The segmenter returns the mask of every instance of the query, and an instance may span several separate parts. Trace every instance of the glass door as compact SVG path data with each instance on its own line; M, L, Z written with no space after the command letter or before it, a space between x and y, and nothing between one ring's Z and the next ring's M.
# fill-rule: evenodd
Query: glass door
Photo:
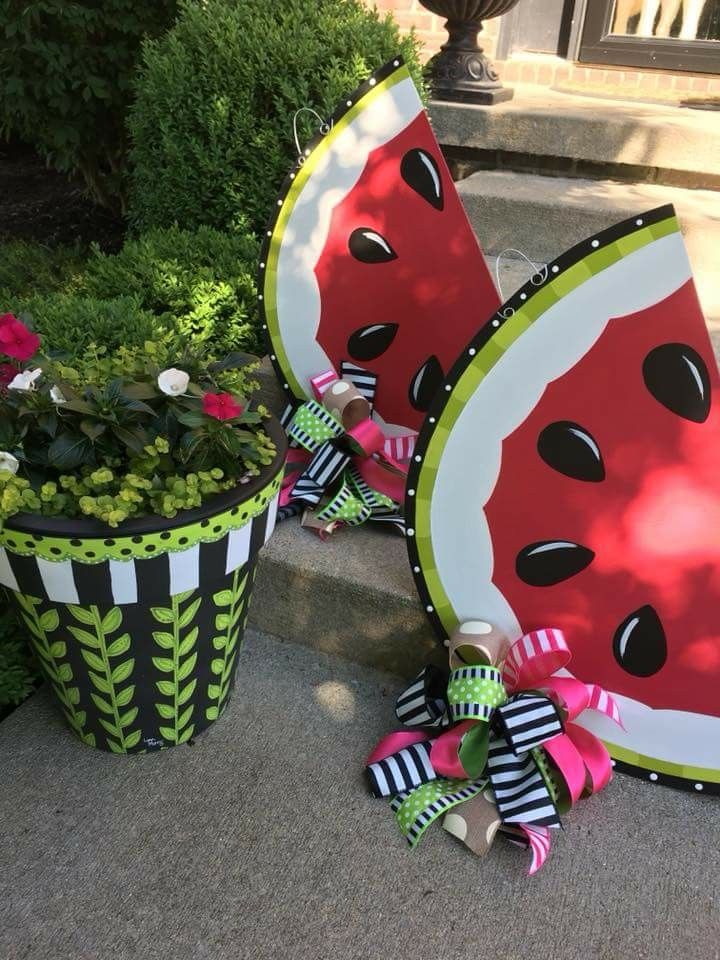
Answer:
M588 0L580 48L580 60L585 62L713 73L720 73L720 0Z

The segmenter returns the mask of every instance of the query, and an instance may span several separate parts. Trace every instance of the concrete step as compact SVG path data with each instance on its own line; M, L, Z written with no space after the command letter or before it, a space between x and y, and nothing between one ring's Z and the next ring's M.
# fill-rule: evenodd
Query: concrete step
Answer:
M191 745L131 758L117 757L80 745L67 731L43 689L0 725L2 868L0 872L0 955L7 960L355 960L482 956L512 960L531 955L559 960L718 958L719 929L717 807L712 798L671 791L618 774L602 795L584 802L565 817L545 867L533 878L526 877L528 854L498 840L484 860L479 860L435 824L412 854L397 828L387 803L370 798L362 778L363 761L379 737L396 728L392 708L398 685L393 677L258 635L248 635L240 659L237 685L226 715Z
M435 131L442 146L468 157L496 152L499 164L511 162L509 155L543 158L563 158L576 163L569 171L580 176L613 176L613 172L599 172L599 168L612 168L625 179L630 172L636 180L655 180L682 185L718 187L720 174L720 113L629 101L607 100L561 93L537 86L517 84L514 99L491 108L433 101L430 110Z
M683 230L703 306L708 317L720 319L720 193L648 184L628 184L610 181L555 177L500 171L482 171L459 182L457 186L473 226L486 252L496 254L508 247L518 248L535 261L549 262L576 243L617 222L666 203L674 203Z

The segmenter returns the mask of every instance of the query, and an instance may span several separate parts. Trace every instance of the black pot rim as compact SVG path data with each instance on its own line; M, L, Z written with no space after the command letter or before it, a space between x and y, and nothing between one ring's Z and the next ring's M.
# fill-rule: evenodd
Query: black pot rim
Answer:
M278 450L272 463L246 484L239 484L212 497L199 507L179 512L175 517L167 518L153 514L127 520L118 527L112 527L98 520L81 517L50 517L23 512L14 515L5 522L6 528L43 536L72 537L91 539L146 534L188 525L216 515L227 509L252 498L270 482L282 469L287 455L287 438L285 432L277 418L273 416L265 423L265 428Z

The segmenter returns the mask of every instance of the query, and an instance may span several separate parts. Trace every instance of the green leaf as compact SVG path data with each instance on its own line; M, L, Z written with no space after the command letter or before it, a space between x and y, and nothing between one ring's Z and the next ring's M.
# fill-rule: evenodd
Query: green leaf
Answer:
M215 706L211 706L206 708L205 715L207 719L212 721L217 719L219 714L218 708Z
M90 440L85 436L68 431L62 433L53 440L48 449L48 459L54 468L61 472L71 470L83 464L89 457L91 450Z
M187 678L193 671L197 662L197 653L194 653L187 658L178 671L178 681L181 681Z
M124 742L126 750L133 748L139 743L141 736L141 731L137 730L130 733L124 738Z
M181 629L187 627L194 619L202 601L202 597L198 597L193 603L189 605L179 618L179 626Z
M136 717L138 713L138 707L133 707L128 711L123 714L119 717L120 726L124 728L128 726L133 722Z
M87 625L94 625L95 622L94 617L92 612L83 607L68 604L67 609L76 620Z
M221 689L219 685L213 684L208 684L208 696L212 699L218 699L220 695Z
M196 592L193 588L192 590L185 591L175 595L173 599L179 604L183 604L187 600Z
M223 670L223 660L217 659L212 661L210 666L212 674L218 675L222 674Z
M189 721L192 715L195 707L191 705L184 711L178 719L177 724L179 728L185 727Z
M149 438L144 430L134 429L128 429L117 425L113 425L112 430L117 439L121 441L132 453L138 454L142 454Z
M96 636L81 628L73 626L69 626L68 629L71 634L81 643L94 649L100 649L100 643Z
M107 649L108 656L115 657L127 652L130 648L131 644L130 635L126 632L112 642Z
M129 677L133 671L135 660L132 658L124 661L114 668L112 672L111 677L113 684L117 684L121 683Z
M79 426L82 433L92 442L96 441L107 430L107 425L101 422L83 419Z
M34 602L31 598L19 593L14 593L13 596L16 602L23 610L32 615L35 613L35 606L39 601Z
M57 677L61 682L66 683L73 679L73 674L71 665L68 663L63 663L58 666ZM77 687L73 689L77 691Z
M216 606L223 607L230 606L233 602L234 596L232 590L223 590L213 594L213 599Z
M67 689L67 698L69 703L74 706L80 703L80 693L78 687L72 687Z
M119 744L109 738L106 738L106 741L111 751L116 754L125 754L125 749Z
M182 689L178 697L178 704L181 706L187 702L187 701L192 695L197 685L197 680L194 679Z
M111 694L112 690L110 685L106 678L98 675L91 672L89 673L90 679L94 686L102 693Z
M40 627L46 632L53 632L59 625L59 615L55 609L52 609L45 612L40 618Z
M112 705L105 700L105 699L94 693L90 694L92 700L98 708L98 709L107 714L112 715L114 711Z
M130 703L134 694L135 689L135 685L129 685L117 694L116 699L116 703L118 707L123 707Z
M103 718L99 718L99 722L107 732L119 738L121 736L120 732L116 726L112 722L108 721Z
M194 724L190 724L180 735L177 740L178 744L187 742L192 737L194 730Z
M56 641L50 646L49 651L50 655L55 659L60 659L66 656L67 649L66 644L62 641Z
M170 609L159 607L153 607L151 610L152 615L158 622L162 623L169 624L174 622L174 615L172 610Z
M215 619L215 625L216 629L221 630L227 629L231 622L229 614L218 614Z
M184 657L194 646L197 640L199 628L195 626L187 635L180 645L178 653L180 657Z
M159 727L159 732L163 738L172 742L175 742L176 736L174 729L167 727Z
M156 681L156 686L161 693L167 696L173 696L175 692L176 686L171 682L166 680Z
M155 705L158 712L161 717L165 719L173 719L175 715L174 709L171 705L163 703L157 703Z
M118 607L114 607L106 614L102 621L102 629L104 634L114 633L118 629L122 622L122 613ZM107 653L111 653L109 649Z
M170 673L174 671L174 662L168 658L157 657L153 657L152 661L156 668L162 672Z
M162 648L168 650L173 649L174 643L173 635L167 632L154 631L152 635L156 643Z
M91 651L82 648L81 653L83 658L90 667L95 670L105 672L105 665L102 659L96 654Z
M216 650L220 650L224 649L227 643L227 636L215 636L212 641L213 645Z

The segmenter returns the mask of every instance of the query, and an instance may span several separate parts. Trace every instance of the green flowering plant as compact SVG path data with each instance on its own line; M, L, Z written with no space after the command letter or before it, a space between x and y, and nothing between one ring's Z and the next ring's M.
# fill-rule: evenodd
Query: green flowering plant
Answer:
M79 356L56 355L46 350L26 320L7 314L0 316L0 523L21 511L51 516L89 516L115 527L128 518L152 514L171 518L180 510L196 507L213 495L245 481L272 462L277 450L262 425L269 412L249 399L258 385L252 378L259 362L245 354L233 354L219 361L169 337L141 348L123 347L111 353L94 343Z

